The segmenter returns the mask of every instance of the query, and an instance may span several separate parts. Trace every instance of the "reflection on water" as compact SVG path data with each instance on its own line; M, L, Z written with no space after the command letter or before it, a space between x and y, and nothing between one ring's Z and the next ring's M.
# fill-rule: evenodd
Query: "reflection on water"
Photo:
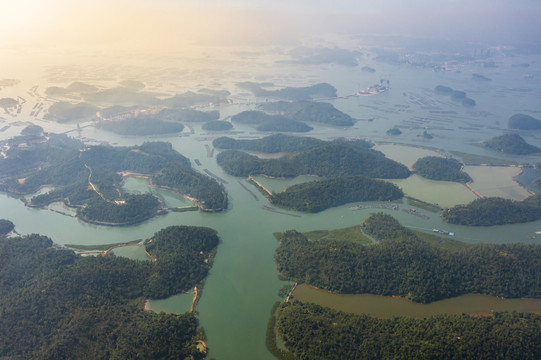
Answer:
M55 68L43 75L44 56L24 57L24 61L6 65L4 57L0 60L21 83L16 86L2 89L2 97L25 97L22 113L13 117L3 114L0 127L11 125L0 136L6 139L18 134L29 121L55 133L77 129L74 123L61 124L31 116L32 108L43 101L46 109L55 100L42 97L47 86L66 86L76 80L106 88L116 87L120 80L134 79L144 82L149 90L162 92L167 95L204 88L229 90L235 104L207 108L219 110L222 119L241 111L255 109L254 101L267 101L240 94L245 91L234 85L240 81L270 81L278 87L312 85L319 82L328 82L337 88L339 97L377 83L383 74L392 79L392 90L374 97L355 97L330 101L339 109L360 120L353 128L343 129L313 125L314 132L306 134L327 140L335 137L366 138L372 141L393 141L492 156L494 152L469 144L501 134L506 127L503 120L512 114L509 109L539 109L539 85L525 79L521 69L510 67L510 62L538 63L538 58L503 58L499 69L483 69L493 81L489 84L471 82L471 72L477 72L476 65L466 66L459 72L433 72L411 67L376 62L369 52L362 61L378 67L375 74L362 73L360 68L326 67L274 63L278 55L267 52L251 57L248 63L223 50L219 56L194 60L180 54L170 57L154 56L141 67L126 63L137 61L132 55L112 59L118 66L98 66L93 61L107 62L106 54L101 54L90 61L94 66L87 67L89 59L72 57L64 62L83 65L62 67L57 52L48 55ZM168 141L181 153L192 160L197 159L202 163L196 170L208 169L228 181L229 210L215 215L199 212L170 213L133 226L112 228L87 224L55 212L25 207L21 201L2 194L0 198L0 218L12 219L19 233L44 233L60 244L108 244L148 238L164 227L174 225L208 226L216 229L221 239L214 265L207 279L198 308L200 324L206 329L210 351L209 358L230 359L274 359L265 347L265 333L270 309L282 284L278 279L273 256L277 243L271 233L291 229L302 231L340 228L360 224L373 211L383 211L396 217L403 225L429 232L435 227L455 232L458 240L477 243L540 242L535 232L541 230L541 221L523 224L475 228L446 224L435 214L417 210L428 216L429 220L400 211L376 209L349 210L349 204L316 214L303 214L298 218L265 211L260 207L268 202L258 194L258 202L231 177L224 174L213 157L207 157L205 145L212 146L212 140L197 140L203 131L200 124L192 124L196 135L184 137L123 137L90 127L71 132L71 136L83 136L125 146L139 145L145 141ZM476 197L461 185L431 181L414 177L398 183L411 196L443 206L469 202ZM468 90L478 105L473 111L434 94L433 89L438 84ZM382 145L378 148L390 157L410 165L419 157L436 154L424 149ZM188 294L151 302L149 307L156 311L185 312L193 297ZM439 306L461 312L480 300L482 307L470 308L474 312L489 311L500 305L468 295L451 301L464 301ZM293 184L315 179L299 177L288 181L261 178L262 182L274 191L280 191ZM190 205L184 199L168 192L152 189L172 207ZM124 186L129 191L147 192L146 179L128 179ZM395 126L401 126L403 134L397 138L387 136L385 132ZM253 136L254 128L234 123L235 130L245 131L243 136ZM416 136L427 127L435 139L429 140ZM392 299L378 297L370 302L375 308ZM138 256L137 250L122 248L116 254ZM540 147L541 139L533 134L528 143ZM36 85L40 97L26 94ZM508 90L521 87L532 89L527 93ZM412 304L422 308L421 314L428 314L427 305ZM39 60L39 66L28 66L31 61ZM533 155L528 160L538 162Z
M190 310L194 295L189 293L187 294L180 294L172 296L166 299L156 300L152 300L148 302L147 309L155 312L178 313L184 313Z
M404 298L366 294L349 295L332 293L303 284L298 286L294 293L294 299L304 302L312 302L338 310L358 314L365 314L382 318L391 318L395 316L408 316L416 318L422 318L442 313L451 314L489 314L493 312L512 311L541 313L541 299L503 299L486 295L470 294L426 304L415 303Z

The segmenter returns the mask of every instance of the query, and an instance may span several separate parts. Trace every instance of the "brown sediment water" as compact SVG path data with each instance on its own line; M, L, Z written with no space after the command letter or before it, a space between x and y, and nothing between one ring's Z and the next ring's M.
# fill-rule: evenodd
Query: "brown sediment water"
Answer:
M522 312L541 313L541 299L524 298L518 299L505 299L493 296L477 294L469 294L425 304L413 302L403 297L395 296L385 296L369 294L338 294L304 284L295 287L292 298L303 302L311 302L338 310L358 314L365 314L381 318L391 318L397 316L406 316L416 318L422 318L439 314L459 314L466 313L472 315L488 315L494 312L515 311Z

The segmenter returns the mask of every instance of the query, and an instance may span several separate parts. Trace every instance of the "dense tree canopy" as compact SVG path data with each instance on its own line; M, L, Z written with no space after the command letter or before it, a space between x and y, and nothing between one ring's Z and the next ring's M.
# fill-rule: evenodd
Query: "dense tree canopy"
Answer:
M461 171L462 165L458 160L434 156L428 156L417 160L413 166L414 171L423 177L433 180L452 181L466 183L472 180L468 174Z
M247 89L252 92L255 96L279 99L291 101L309 100L315 97L331 98L336 97L336 88L327 83L319 83L311 86L303 87L288 87L276 90L268 90L264 88L266 84L260 84L252 82L245 82L241 83L238 83L237 86Z
M334 126L353 126L356 120L347 114L335 108L332 104L323 102L301 101L297 102L281 101L276 102L269 102L261 105L261 109L266 111L283 114L285 116L294 120L299 121L316 123Z
M235 139L228 137L222 137L216 138L213 142L213 146L220 149L254 151L264 153L278 153L285 152L289 153L309 150L317 148L325 144L332 143L312 137L300 136L296 136L281 134L274 134L258 139ZM335 143L345 143L359 149L369 149L374 145L370 142L362 139L348 140L340 138L332 141Z
M340 312L313 304L296 302L283 304L279 307L277 315L277 329L285 345L299 360L391 359L537 359L541 351L541 315L513 313L495 313L489 316L449 315L439 315L420 320L403 317L391 319L379 319L364 315L356 315Z
M541 219L541 195L537 194L529 197L522 201L517 201L495 197L477 199L466 205L457 205L451 208L444 210L442 214L442 219L450 223L455 224L475 226L488 226L529 222Z
M358 148L353 144L343 141L341 142L328 142L319 147L277 159L261 159L240 151L224 151L217 156L217 163L228 173L235 176L244 176L260 174L277 177L293 177L307 174L325 177L356 175L362 175L373 178L407 178L411 173L405 166L387 158L378 152Z
M218 243L216 233L213 229L190 227L169 227L155 234L147 248L157 261L136 261L114 256L83 257L75 255L72 251L54 249L51 239L38 235L31 235L20 238L0 238L0 290L2 297L0 310L0 357L14 359L182 359L189 358L200 359L204 357L196 348L194 341L197 323L193 314L176 315L172 314L157 314L143 311L142 306L143 297L162 298L188 290L203 280L207 274L211 263L207 261L215 250Z
M340 293L366 293L403 296L417 302L430 302L469 293L479 293L507 297L541 297L541 245L467 245L448 247L441 246L440 242L424 240L411 231L403 227L389 215L375 214L368 218L363 225L364 231L378 241L377 244L368 246L347 241L310 241L302 234L292 230L288 231L283 234L275 256L279 271L286 278Z
M207 122L202 125L202 129L208 131L225 131L229 130L233 128L233 126L230 122L224 121L214 120L216 121L211 121Z
M115 121L100 122L96 127L99 128L122 135L137 136L177 133L182 132L185 126L177 122L164 121L157 118L143 117L141 118L138 117L134 118L126 119Z
M510 129L527 130L532 130L541 129L541 121L529 115L523 114L515 114L508 119L508 126Z
M45 185L55 188L48 192L31 198L29 202L30 206L44 206L56 201L62 201L68 206L78 208L78 213L82 219L92 222L115 224L129 224L147 219L157 213L159 206L157 198L151 195L131 195L124 192L121 172L135 173L150 177L155 185L163 186L197 198L202 209L223 210L227 205L227 197L224 189L215 180L192 169L189 159L176 152L169 143L153 142L131 147L94 146L84 147L81 142L59 135L52 135L48 141L24 148L12 147L7 153L7 157L0 159L0 170L4 176L0 181L0 190L18 194L32 194Z
M505 153L519 155L524 155L541 152L541 149L535 146L529 144L518 134L505 134L500 136L495 137L483 143L483 146L487 148Z

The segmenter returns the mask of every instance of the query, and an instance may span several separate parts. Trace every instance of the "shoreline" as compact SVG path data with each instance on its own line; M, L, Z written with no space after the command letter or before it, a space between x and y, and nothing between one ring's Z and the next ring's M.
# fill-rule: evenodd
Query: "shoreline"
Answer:
M315 292L312 297L309 294L306 300L300 300L295 296L300 287L296 287L290 294L291 298L295 299L302 302L313 302L319 305L352 314L366 314L373 317L384 318L385 309L395 310L395 312L389 311L389 314L395 316L404 316L412 318L428 317L440 314L448 314L450 315L464 313L472 316L488 316L495 312L509 312L514 311L537 314L541 314L541 298L530 298L526 297L516 298L505 298L497 296L485 294L473 293L464 294L427 303L417 303L403 296L394 295L390 296L366 293L358 294L343 294L320 288L307 284L298 284L304 286ZM487 305L482 304L469 310L465 308L462 299L463 298L473 297L488 301ZM498 308L498 305L508 304L514 302L523 302L526 308L517 307L518 309ZM328 295L335 295L343 297L350 297L349 301L329 300ZM325 298L319 300L317 292L321 292ZM531 302L536 304L532 306L527 306ZM362 304L362 310L358 309ZM375 300L368 298L375 297ZM330 302L334 306L329 306ZM355 297L361 297L356 300ZM486 309L482 309L484 305Z

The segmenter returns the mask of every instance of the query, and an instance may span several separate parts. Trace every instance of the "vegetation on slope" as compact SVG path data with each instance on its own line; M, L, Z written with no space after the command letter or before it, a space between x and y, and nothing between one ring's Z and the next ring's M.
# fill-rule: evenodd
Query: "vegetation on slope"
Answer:
M215 251L218 241L215 231L207 228L187 227L169 227L155 234L147 249L157 261L136 261L113 256L85 257L77 256L70 250L56 250L49 238L38 235L31 235L19 238L0 238L0 291L2 295L0 306L0 357L18 359L58 359L62 358L95 359L101 358L116 359L200 359L205 356L196 349L195 338L197 322L193 314L159 314L143 311L143 298L162 298L188 290L203 280L211 266L205 261Z
M223 210L227 204L227 197L225 191L214 179L193 170L189 160L172 149L171 144L158 142L131 147L91 146L86 148L78 141L59 135L52 135L48 141L23 148L13 146L6 154L7 158L0 159L0 170L4 176L0 181L0 190L18 194L32 194L44 186L52 186L53 190L30 199L28 204L32 206L45 206L56 201L62 201L68 206L78 208L78 215L85 221L113 224L129 224L146 219L157 212L158 202L152 195L135 195L125 194L122 187L122 172L135 173L150 177L155 185L160 185L185 194L190 194L198 199L202 209ZM104 214L110 214L111 218L106 218Z
M472 180L468 174L461 171L462 165L463 164L455 159L446 158L434 156L428 156L418 159L412 166L415 172L425 178L433 180L446 181L451 181L463 183L466 183Z
M444 210L441 216L444 221L455 224L474 226L488 226L529 222L541 219L541 194L536 194L527 198L522 201L518 201L496 197L477 199L466 205L458 205L448 209Z
M121 135L136 136L140 136L164 134L178 133L183 131L184 127L181 123L175 122L164 121L154 118L143 118L138 117L121 120L101 122L95 127Z
M280 115L270 115L261 111L245 111L235 115L230 119L234 122L244 124L250 124L255 126L256 130L261 131L298 132L307 132L313 129L313 128L300 121L293 120L287 117Z
M529 115L523 114L515 114L508 119L508 126L510 129L527 130L534 130L541 129L541 120L536 119Z
M371 359L483 359L536 359L541 351L541 315L513 313L495 313L489 316L449 315L439 315L420 320L403 317L391 319L379 319L365 315L353 315L312 304L295 301L281 304L276 315L277 330L287 348L295 355L291 358L312 360Z
M343 293L368 293L391 296L397 295L406 297L413 301L426 303L469 293L478 293L512 298L521 297L541 297L541 285L538 274L541 270L541 246L517 244L509 245L468 245L449 247L440 246L440 242L426 241L402 226L392 216L381 214L372 214L362 225L364 232L379 242L374 245L363 245L341 240L325 241L310 241L302 234L292 230L286 231L283 235L275 256L279 271L286 279L302 282L328 290Z
M207 122L202 125L202 129L208 131L225 131L229 130L233 128L233 126L230 122L224 121L214 120L216 121L211 121Z
M299 184L289 187L284 191L270 196L271 203L287 209L305 212L319 212L331 207L339 206L348 203L356 201L389 201L398 199L403 197L403 193L396 185L380 180L371 179L361 175L352 176L336 177L324 180L310 182Z
M240 151L224 151L217 156L217 163L228 173L235 176L244 176L260 174L277 177L293 177L307 174L328 177L355 175L362 175L374 178L407 178L411 173L405 166L387 158L379 152L358 148L353 144L346 142L328 142L319 147L277 159L261 159Z
M322 102L302 101L294 102L282 101L265 103L260 106L262 110L282 114L287 117L297 121L301 121L311 123L316 123L334 126L340 126L345 127L353 126L356 120L350 116L337 109L331 104Z
M327 83L321 83L305 87L288 87L276 90L268 90L264 88L266 84L260 84L252 82L237 83L237 86L248 90L258 97L262 97L285 100L294 101L309 100L318 97L331 98L336 97L336 88Z
M492 139L482 143L483 146L487 148L505 153L517 155L526 155L541 152L541 149L537 147L527 143L519 134L505 134L492 138Z
M267 153L295 152L312 149L321 145L325 142L316 138L295 136L280 134L276 134L257 139L239 139L239 140L228 137L221 137L217 138L213 141L213 145L215 148L231 150L243 150Z

